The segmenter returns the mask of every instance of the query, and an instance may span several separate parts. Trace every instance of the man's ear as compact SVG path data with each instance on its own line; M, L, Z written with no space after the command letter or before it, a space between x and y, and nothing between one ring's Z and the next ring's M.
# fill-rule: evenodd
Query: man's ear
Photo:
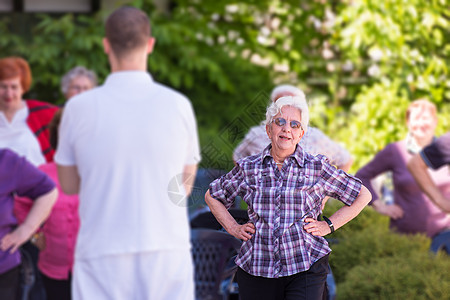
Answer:
M154 44L155 46L155 41L156 41L154 37L150 37L149 39L148 37L147 46L147 54L151 54L153 52Z
M109 54L111 50L111 48L109 42L105 36L102 40L103 48L105 54Z

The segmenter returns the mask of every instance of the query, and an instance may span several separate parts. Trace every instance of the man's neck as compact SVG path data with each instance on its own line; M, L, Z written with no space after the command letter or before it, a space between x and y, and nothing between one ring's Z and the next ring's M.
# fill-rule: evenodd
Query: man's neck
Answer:
M130 71L146 71L147 69L147 55L142 54L138 55L137 54L133 55L130 55L130 56L119 59L111 55L109 58L111 68L111 72Z

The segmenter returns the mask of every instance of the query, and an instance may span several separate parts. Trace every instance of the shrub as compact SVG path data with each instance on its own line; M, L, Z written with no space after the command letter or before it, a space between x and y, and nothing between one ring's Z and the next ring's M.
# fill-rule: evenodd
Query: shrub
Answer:
M446 254L442 253L436 256L429 253L418 251L412 251L403 255L401 254L391 257L378 258L370 264L359 265L350 270L347 275L345 282L338 286L338 299L448 299L450 292L450 279L448 273L450 266L450 259Z
M345 238L340 238L337 244L332 245L333 252L330 257L330 261L337 283L342 282L347 280L346 275L352 268L357 266L368 265L380 258L396 256L406 256L411 252L417 251L427 253L430 245L430 239L423 235L401 235L391 231L386 227L375 224L360 231L354 231L345 236Z

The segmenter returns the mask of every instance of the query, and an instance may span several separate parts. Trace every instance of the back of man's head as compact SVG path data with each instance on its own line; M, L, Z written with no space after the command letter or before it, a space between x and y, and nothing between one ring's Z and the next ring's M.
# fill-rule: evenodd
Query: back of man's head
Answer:
M135 50L146 45L151 33L150 28L150 22L148 16L142 11L136 8L127 6L123 6L114 11L108 18L105 25L106 37L115 55L119 58L123 57L131 53Z

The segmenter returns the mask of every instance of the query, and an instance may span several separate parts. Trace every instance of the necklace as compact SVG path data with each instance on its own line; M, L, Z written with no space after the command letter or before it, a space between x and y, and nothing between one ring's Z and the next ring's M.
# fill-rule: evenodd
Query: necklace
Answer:
M277 166L278 165L282 165L285 163L283 162L277 162L274 158L274 160Z
M276 164L276 165L281 166L284 164L284 160L283 162L277 162L277 161L273 156L272 151L271 153L273 158Z

